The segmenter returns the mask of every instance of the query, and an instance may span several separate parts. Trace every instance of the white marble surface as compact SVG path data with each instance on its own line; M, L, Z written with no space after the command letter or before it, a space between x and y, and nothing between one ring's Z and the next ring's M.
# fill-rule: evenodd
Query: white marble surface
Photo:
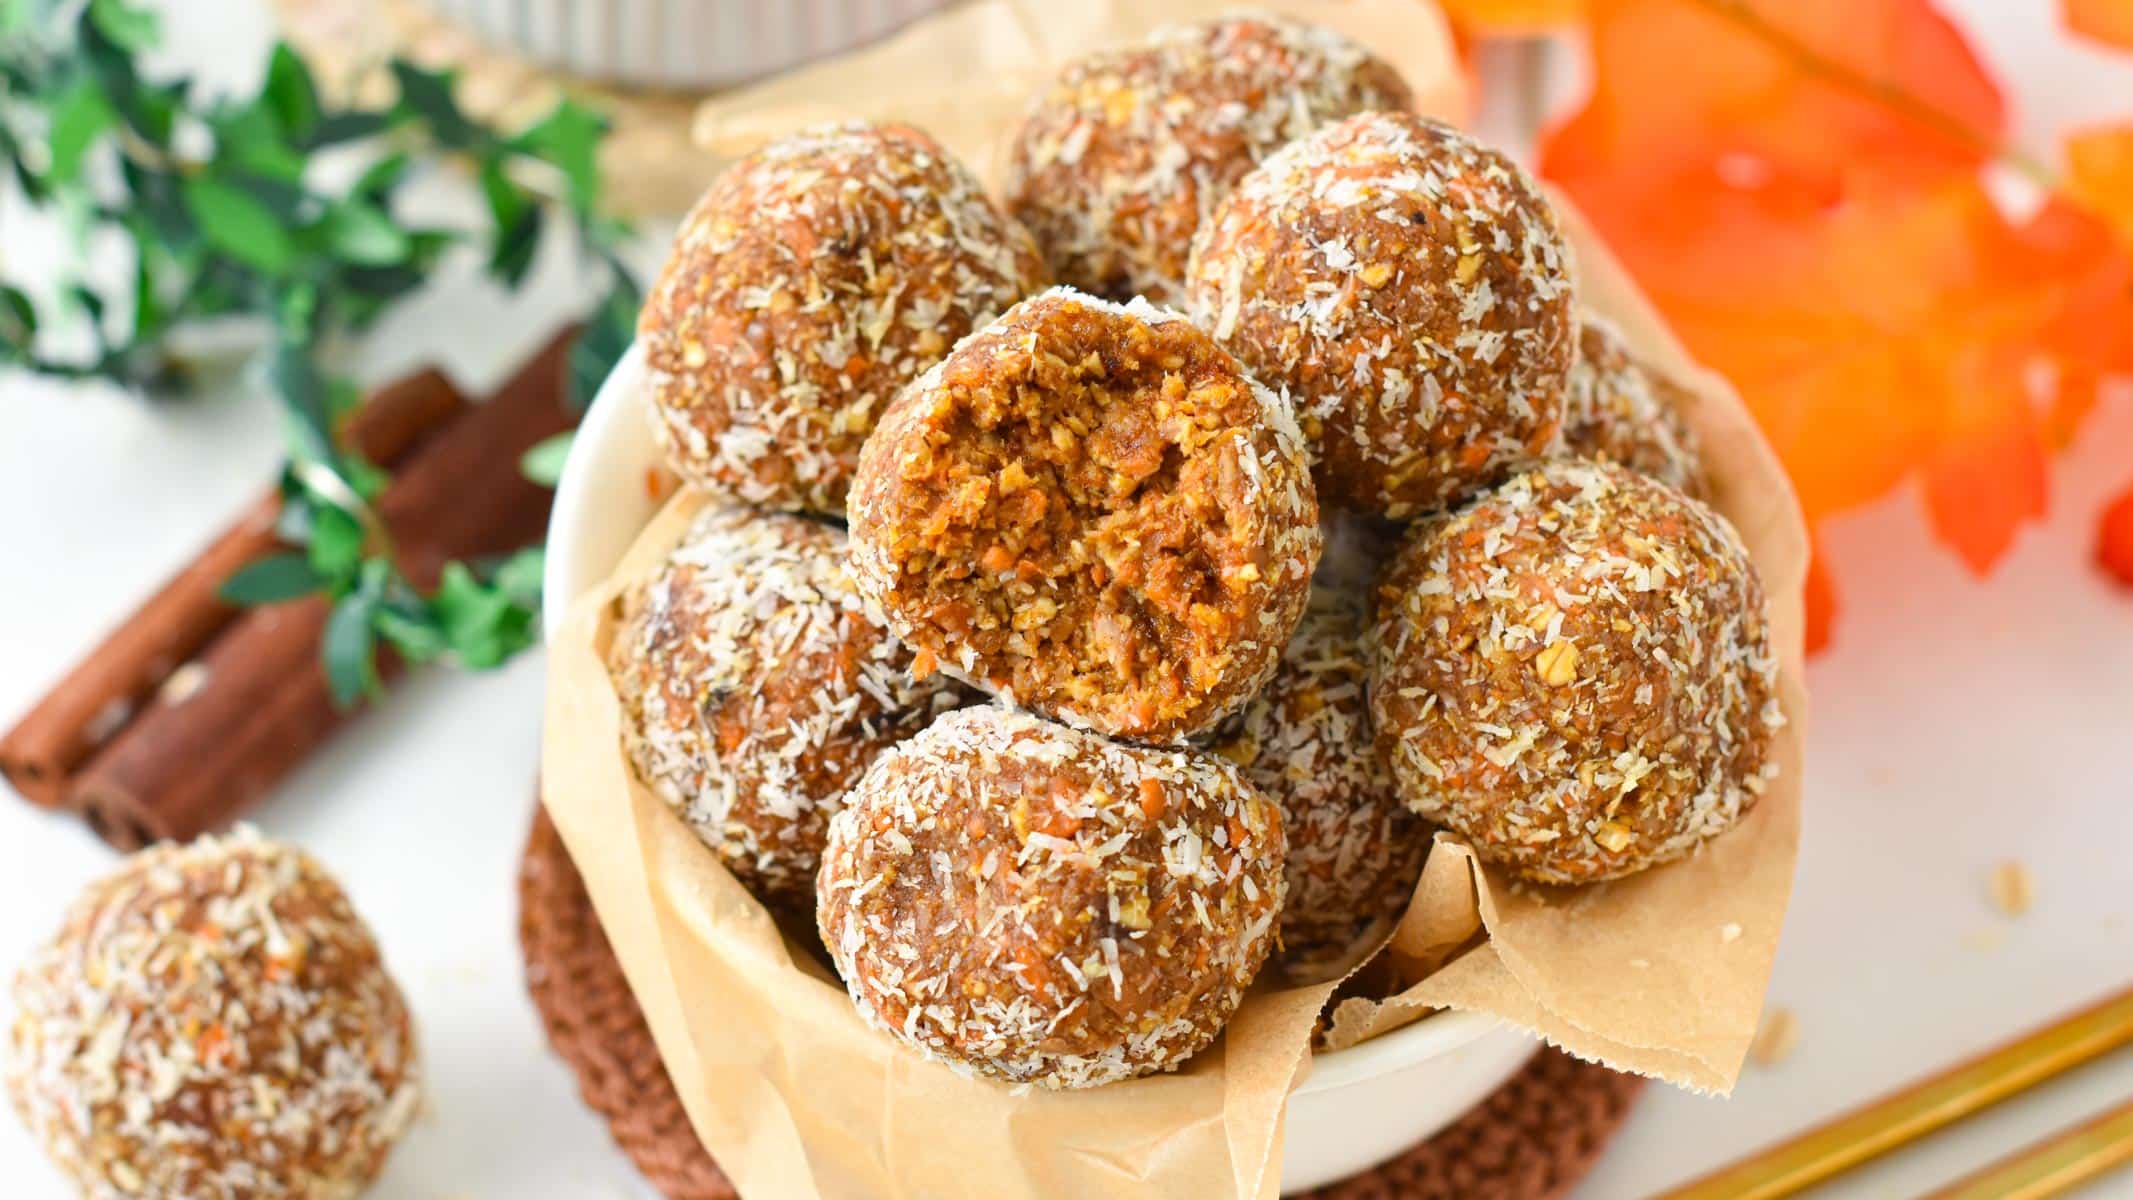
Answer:
M2112 590L2088 565L2093 515L2106 491L2133 476L2133 397L2115 396L2060 465L2051 521L2029 532L1995 577L1980 584L1922 541L1916 502L1907 494L1830 527L1829 546L1844 589L1845 616L1836 647L1813 665L1807 824L1799 880L1769 999L1798 1014L1799 1049L1775 1068L1751 1067L1729 1101L1653 1088L1580 1197L1644 1196L2133 978L2133 681L2133 593ZM255 819L270 834L306 844L338 872L376 927L420 1017L432 1102L375 1194L395 1200L574 1200L647 1195L544 1048L520 979L512 884L535 764L541 665L535 654L490 677L421 674L291 778ZM92 640L259 488L278 454L271 407L240 392L166 408L0 377L0 723L9 722ZM573 303L571 264L549 257L532 298L511 301L459 270L379 334L369 360L376 377L438 359L470 388L487 384ZM2133 1057L2124 1053L1829 1191L1857 1197L1907 1195L2133 1091ZM0 969L55 927L66 898L112 860L85 831L0 796ZM2098 106L2097 81L2133 79L2133 72L2063 48L2044 23L1979 0L1960 6L2020 54L2016 85L2061 98L2023 106L2025 131ZM14 1120L0 1118L0 1193L23 1200L56 1200L66 1194ZM2012 856L2038 875L2038 906L2019 921L1998 914L1985 891L1991 865ZM12 255L35 251L1 212L0 234ZM239 42L225 32L188 41L196 54ZM2092 1193L2133 1196L2132 1176Z

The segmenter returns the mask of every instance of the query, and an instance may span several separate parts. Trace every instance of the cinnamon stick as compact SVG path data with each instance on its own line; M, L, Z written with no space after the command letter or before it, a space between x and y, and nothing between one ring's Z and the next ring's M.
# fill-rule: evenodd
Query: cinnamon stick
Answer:
M128 722L170 675L239 617L242 610L221 600L218 589L238 569L277 550L275 523L281 501L271 488L117 627L0 739L0 771L26 799L46 807L60 806L78 769ZM382 388L350 415L344 433L348 443L370 461L395 468L424 436L438 429L459 412L465 402L445 375L428 369Z
M319 656L330 602L316 596L248 611L234 622L83 769L66 799L102 838L127 851L160 839L188 839L234 821L355 714L335 705ZM551 342L491 399L471 405L407 456L376 504L410 580L426 589L451 560L505 553L538 539L545 525L551 493L521 476L517 463L526 449L575 423L562 397L568 335ZM399 675L399 662L381 653L381 679Z

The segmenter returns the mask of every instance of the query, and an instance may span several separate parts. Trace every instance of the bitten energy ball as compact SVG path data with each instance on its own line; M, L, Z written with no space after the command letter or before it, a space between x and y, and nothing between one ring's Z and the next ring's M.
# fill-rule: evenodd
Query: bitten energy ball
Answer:
M309 857L242 831L225 839L156 847L135 856L77 899L57 937L33 956L13 983L16 1014L8 1039L7 1089L33 1133L85 1198L294 1199L354 1196L374 1177L419 1104L416 1053L406 1004L384 967L372 935L337 884Z
M1459 512L1418 525L1380 586L1373 636L1371 702L1377 737L1410 807L1470 840L1482 857L1530 880L1572 884L1619 877L1678 857L1730 827L1761 795L1774 772L1769 741L1782 722L1762 585L1734 529L1712 509L1648 478L1614 465L1562 459L1524 473Z
M1325 502L1400 519L1462 500L1556 446L1574 343L1570 254L1547 202L1524 173L1506 157L1447 126L1405 114L1371 113L1351 117L1277 153L1240 183L1197 235L1189 277L1190 311L1264 384L1288 391L1319 454L1318 483Z
M1373 741L1366 695L1365 594L1320 586L1271 680L1221 732L1214 750L1239 765L1245 779L1282 807L1288 844L1286 863L1287 899L1280 919L1282 972L1291 982L1316 982L1350 965L1357 951L1388 934L1410 899L1430 844L1430 829L1404 806Z
M1124 746L1014 711L979 707L954 713L877 760L833 823L819 884L819 926L859 1011L871 1025L962 1072L1053 1088L1077 1088L1174 1068L1213 1040L1262 966L1283 901L1281 813L1223 761L1210 755Z
M702 488L732 499L779 508L841 513L858 449L897 390L945 355L953 343L1047 282L1029 235L993 205L974 176L923 133L906 126L854 123L812 129L772 144L725 171L689 215L639 320L639 335L651 376L653 427L672 467Z
M852 558L858 583L917 652L921 671L937 666L1036 710L1111 735L1168 743L1208 729L1264 683L1303 608L1320 547L1316 505L1301 440L1285 402L1249 381L1231 358L1180 317L1139 303L1121 307L1060 289L1018 306L901 394L864 450L851 499Z
M1167 28L1138 45L1077 60L1033 100L1013 150L1009 188L1011 209L1031 229L1060 282L1123 301L1139 294L1159 303L1179 303L1190 242L1197 226L1234 183L1268 154L1326 122L1361 111L1410 107L1411 93L1393 69L1338 33L1270 15L1251 15Z
M745 885L768 904L808 904L829 819L874 755L924 727L935 715L966 701L961 690L944 678L916 682L909 672L911 656L865 609L844 565L844 533L827 523L792 515L715 508L705 511L660 569L625 598L625 617L611 648L610 670L624 709L625 749L641 780L681 814Z
M1688 495L1703 499L1707 489L1699 441L1683 417L1683 410L1694 398L1670 379L1646 367L1633 356L1618 331L1603 319L1587 312L1580 317L1579 349L1569 377L1564 426L1565 449L1573 455L1616 462L1656 479Z

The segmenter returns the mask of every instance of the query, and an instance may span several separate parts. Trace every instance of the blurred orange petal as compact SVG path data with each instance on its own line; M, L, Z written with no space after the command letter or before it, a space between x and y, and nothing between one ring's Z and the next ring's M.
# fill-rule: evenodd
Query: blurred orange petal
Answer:
M2076 32L2112 45L2133 49L2133 0L2063 0L2062 12L2068 26Z
M2118 582L2128 587L2133 587L2133 482L2129 482L2125 490L2109 503L2100 519L2096 556L2099 564Z
M2133 243L2133 126L2113 126L2078 131L2067 138L2068 188L2074 199L2112 224L2121 238Z
M1584 18L1586 7L1585 0L1443 0L1442 6L1456 27L1474 34L1489 36L1512 36L1542 33L1573 25Z

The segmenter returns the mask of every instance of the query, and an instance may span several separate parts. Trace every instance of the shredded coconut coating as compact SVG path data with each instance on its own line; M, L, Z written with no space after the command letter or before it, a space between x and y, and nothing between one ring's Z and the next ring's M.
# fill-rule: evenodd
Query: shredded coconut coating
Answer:
M714 508L706 510L656 573L632 590L610 652L610 671L624 710L624 748L641 780L681 815L745 885L766 903L806 910L830 816L874 756L970 698L945 677L919 681L910 674L911 655L865 607L844 564L845 535L833 525L797 515Z
M1699 440L1684 418L1684 407L1695 402L1692 393L1635 359L1618 331L1601 317L1581 312L1578 352L1569 376L1564 423L1565 449L1573 455L1616 462L1660 481L1686 494L1703 500L1708 492Z
M1191 313L1260 380L1290 396L1319 455L1318 484L1324 502L1400 519L1459 502L1557 447L1574 344L1571 255L1551 208L1525 173L1506 157L1445 125L1407 114L1369 113L1348 118L1280 151L1240 182L1197 235L1188 280Z
M877 760L833 822L819 882L819 927L860 1014L880 1030L963 1073L1051 1088L1081 1088L1174 1068L1213 1041L1264 963L1283 901L1283 822L1278 808L1213 755L1126 746L1005 708L985 707L954 712Z
M1411 808L1468 839L1483 858L1534 882L1573 884L1619 877L1677 858L1733 825L1764 791L1777 769L1769 754L1772 733L1782 725L1763 586L1735 530L1712 509L1646 477L1615 465L1562 458L1520 475L1462 510L1417 525L1380 587L1372 643L1371 705L1378 739Z
M1339 33L1269 14L1242 14L1160 30L1141 44L1072 61L1050 87L1034 97L1013 149L1008 190L1012 210L1032 231L1059 281L1119 301L1141 295L1157 303L1181 303L1187 254L1195 230L1240 177L1275 150L1332 120L1362 111L1411 108L1412 93L1391 67Z
M39 1142L87 1200L147 1197L193 1200L333 1200L356 1196L373 1177L415 1114L419 1098L416 1050L405 1000L381 962L377 944L338 886L310 857L242 830L226 838L150 848L83 892L56 937L33 955L16 978L6 1077L12 1100Z
M1386 936L1409 902L1429 848L1431 830L1401 803L1393 779L1374 743L1366 695L1367 660L1363 652L1367 592L1319 585L1270 683L1221 729L1213 748L1239 766L1246 780L1281 806L1288 845L1286 860L1287 899L1279 924L1283 975L1294 983L1317 982L1352 964L1357 953Z
M651 378L653 428L669 463L683 476L722 498L784 509L841 514L860 446L895 392L945 355L957 340L1049 282L1033 241L986 196L976 177L925 134L906 125L853 123L812 128L766 147L723 172L684 222L661 277L646 300L638 328Z
M898 398L864 451L851 496L851 557L857 583L917 653L920 672L937 667L1030 709L1083 728L1143 741L1175 743L1211 728L1265 683L1303 609L1322 540L1304 447L1286 403L1248 379L1232 358L1178 315L1141 303L1119 306L1057 288L1019 306L966 342Z

